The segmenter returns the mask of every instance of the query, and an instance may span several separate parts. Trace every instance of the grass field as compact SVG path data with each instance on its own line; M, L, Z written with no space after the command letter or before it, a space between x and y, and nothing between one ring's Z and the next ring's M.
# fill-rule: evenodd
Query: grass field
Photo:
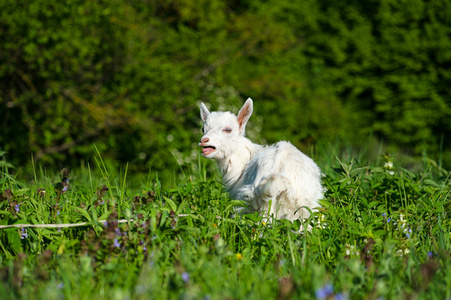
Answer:
M120 171L106 165L97 157L95 167L86 167L71 171L64 170L59 174L36 168L30 181L11 176L5 167L0 175L0 224L60 224L53 228L24 227L0 229L0 299L292 299L451 299L451 219L450 182L449 173L428 160L419 171L412 172L404 169L389 156L381 156L379 160L371 163L358 163L352 159L324 159L319 163L325 175L323 184L327 189L321 208L306 221L312 230L297 234L301 222L275 221L267 225L258 215L234 216L234 208L242 202L229 199L220 182L220 178L202 158L195 171L179 171L184 174L171 185L160 181L154 173L133 177L124 166ZM76 227L65 227L61 224L86 223Z

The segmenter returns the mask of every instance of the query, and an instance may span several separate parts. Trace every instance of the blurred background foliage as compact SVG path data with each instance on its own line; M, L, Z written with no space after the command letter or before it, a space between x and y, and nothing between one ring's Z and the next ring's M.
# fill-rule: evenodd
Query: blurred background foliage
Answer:
M307 153L311 146L322 141L346 141L357 147L367 144L370 136L393 149L416 157L424 151L449 169L451 161L451 1L402 0L334 1L326 0L289 0L247 1L195 0L108 1L2 0L0 5L0 149L8 153L7 160L18 168L29 166L32 161L51 166L77 166L93 158L95 144L104 158L119 162L129 162L133 171L157 171L163 175L198 160L200 130L199 105L202 100L213 110L231 109L236 112L248 96L255 100L254 114L248 127L248 135L255 141L272 143L280 139L288 139Z

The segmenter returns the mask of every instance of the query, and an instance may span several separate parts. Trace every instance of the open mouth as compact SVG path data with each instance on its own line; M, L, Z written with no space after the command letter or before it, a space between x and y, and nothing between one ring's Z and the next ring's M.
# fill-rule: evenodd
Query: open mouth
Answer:
M216 148L212 146L205 146L203 147L202 148L202 154L204 155L208 155L212 153L216 150Z

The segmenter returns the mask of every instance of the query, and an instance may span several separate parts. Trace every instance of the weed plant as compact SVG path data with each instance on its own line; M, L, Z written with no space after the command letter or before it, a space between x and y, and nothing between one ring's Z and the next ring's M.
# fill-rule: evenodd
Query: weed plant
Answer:
M385 156L373 166L350 159L345 162L337 158L321 168L325 174L324 185L327 189L321 208L313 212L305 223L276 220L266 224L258 214L238 216L234 214L234 207L243 203L229 198L217 176L206 176L206 166L199 162L196 172L188 173L174 185L167 186L151 173L128 182L127 169L116 171L106 166L99 157L95 171L88 167L74 171L62 170L60 174L48 173L41 169L36 170L31 183L25 183L10 175L5 164L0 175L0 225L29 224L59 224L54 228L25 227L0 229L0 294L2 299L418 299L449 299L451 295L450 237L451 233L450 181L448 172L434 165L415 173L398 167L391 157ZM76 227L66 227L62 224L78 224Z

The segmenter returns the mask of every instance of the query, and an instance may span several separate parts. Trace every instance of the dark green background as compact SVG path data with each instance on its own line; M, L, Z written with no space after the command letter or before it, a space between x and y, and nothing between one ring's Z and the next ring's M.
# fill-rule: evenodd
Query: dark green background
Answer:
M35 161L45 165L77 166L93 157L95 143L104 158L120 162L131 162L135 169L160 171L177 169L177 163L186 164L197 160L197 143L200 136L199 104L201 100L214 109L238 109L247 97L254 98L254 114L247 131L252 140L271 143L285 138L304 150L321 141L346 141L357 147L367 142L370 136L397 151L417 156L424 152L447 167L451 167L451 1L398 1L375 0L363 1L290 0L256 1L182 0L140 1L100 1L2 0L0 6L0 148L8 152L7 160L19 168L31 164L31 152Z

